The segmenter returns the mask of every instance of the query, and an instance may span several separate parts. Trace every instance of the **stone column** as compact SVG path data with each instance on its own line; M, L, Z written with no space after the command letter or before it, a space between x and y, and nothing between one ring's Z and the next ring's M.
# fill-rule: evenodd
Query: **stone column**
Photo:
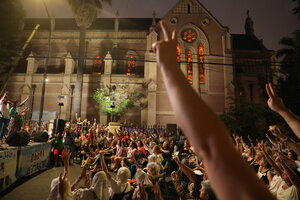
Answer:
M224 87L225 105L225 109L228 108L231 101L229 98L234 96L234 87L232 83L233 81L233 76L234 76L233 72L231 48L231 37L229 33L227 33L222 37L223 43L223 56L224 54L223 63L227 65L224 66Z
M156 62L145 62L144 77L144 81L149 84L148 85L148 93L147 95L148 107L141 110L141 125L143 125L143 122L147 122L147 125L152 125L156 123L156 94L157 84L156 86L157 80L157 66ZM153 28L150 28L150 32L147 36L147 50L145 54L145 59L153 61L156 60L156 56L154 52L152 50L152 44L158 41L157 40L158 35Z
M148 112L147 121L147 125L150 126L156 124L156 104L157 98L156 100L157 93L156 95L157 87L157 83L152 80L148 86L148 109L147 114Z
M111 85L112 67L113 62L112 57L110 53L111 52L108 52L105 57L104 60L105 64L104 73L101 77L103 83L104 84L99 86L102 87L100 86L104 87L109 86ZM108 117L107 119L107 114L105 114L100 111L99 112L100 120L100 124L107 124L107 123Z
M197 61L198 61L198 57L197 53L195 54L193 54L193 59L192 57L193 61L193 83L192 85L194 89L198 94L199 92L199 65Z
M185 54L181 54L181 60L180 67L185 77L187 77L187 62L186 64L187 59Z
M70 53L69 51L65 59L65 71L63 81L63 85L61 93L60 97L61 96L65 97L60 100L64 103L64 106L61 107L61 113L60 118L65 120L69 120L69 116L71 115L70 110L70 106L71 92L71 78L74 71L75 63L76 63L73 59Z
M38 67L38 63L34 56L33 52L30 52L29 56L27 58L27 66L25 78L24 87L23 87L20 101L22 101L28 96L30 96L29 100L27 101L25 106L31 108L31 103L34 97L32 95L32 82L33 74L36 73ZM26 116L30 116L30 112L33 112L31 111L27 113Z

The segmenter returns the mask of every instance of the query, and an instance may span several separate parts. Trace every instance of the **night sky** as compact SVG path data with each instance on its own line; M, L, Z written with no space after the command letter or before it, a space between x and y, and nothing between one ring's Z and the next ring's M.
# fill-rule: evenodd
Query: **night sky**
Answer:
M268 49L277 50L282 47L277 43L284 36L291 36L291 33L300 27L300 22L295 15L292 14L292 10L295 6L295 3L290 0L200 0L201 3L220 21L223 26L229 27L231 33L244 33L244 24L246 16L246 10L250 9L250 15L254 22L255 35L260 39L263 39L264 43ZM134 18L141 17L152 17L153 10L157 12L157 17L162 17L180 0L112 0L112 6L104 5L102 12L98 17L114 17L116 10L119 10L120 17L130 17ZM71 18L72 16L71 8L68 4L68 0L46 0L50 13L54 13L56 18ZM43 18L47 17L44 7L41 0L22 0L25 9L29 18Z

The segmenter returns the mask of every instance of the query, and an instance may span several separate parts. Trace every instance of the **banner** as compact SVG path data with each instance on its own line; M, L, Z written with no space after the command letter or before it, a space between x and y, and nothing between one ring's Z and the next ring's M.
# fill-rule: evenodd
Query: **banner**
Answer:
M56 119L56 111L43 111L42 121L49 122L51 120ZM40 114L39 110L33 110L32 115L32 116L31 120L36 121L40 120L39 119L39 112Z
M15 176L17 165L17 148L10 147L12 148L5 149L0 151L0 191L4 190L6 188L12 184L16 181L16 176Z
M45 169L48 163L50 156L51 143L46 142L48 143L29 143L29 145L23 147L19 147L19 157L17 171L16 176L18 177L27 176L32 174L40 170Z

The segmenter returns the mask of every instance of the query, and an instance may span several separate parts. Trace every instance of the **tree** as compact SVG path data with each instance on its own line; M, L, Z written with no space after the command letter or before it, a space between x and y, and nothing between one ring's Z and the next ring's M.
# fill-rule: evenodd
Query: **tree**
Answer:
M80 33L79 50L78 56L79 56L77 68L77 77L75 89L73 119L75 119L75 114L78 113L79 117L81 114L81 107L82 93L83 79L83 75L85 51L85 41L86 29L91 26L91 25L96 18L99 12L101 12L102 8L102 2L108 3L111 4L111 0L69 0L69 3L72 8L72 11L77 25L80 29Z
M20 0L2 0L0 8L0 42L0 75L7 71L7 68L13 64L13 62L18 55L18 54L21 49L21 39L19 33L21 32L19 31L22 26L25 13Z
M287 107L291 110L298 115L300 115L300 30L296 30L293 34L293 37L283 37L279 43L285 47L277 51L277 57L282 59L281 64L280 71L282 75L279 80L279 84L277 88L279 93ZM297 2L298 5L293 9L295 15L298 15L298 19L300 19L300 0L292 0Z
M130 91L130 89L128 85L121 85L117 87L116 86L108 87L102 87L97 89L94 94L94 100L99 104L98 109L105 114L108 114L114 116L112 117L114 120L114 117L118 119L122 117L128 110L137 106L141 108L143 108L146 106L145 102L146 96L143 90L136 90Z
M222 119L226 125L232 135L234 133L242 136L246 139L248 134L252 138L263 138L265 135L269 125L279 124L281 127L285 127L284 121L276 114L269 109L266 103L255 103L243 97L237 97L236 101L232 101L229 107L221 116Z

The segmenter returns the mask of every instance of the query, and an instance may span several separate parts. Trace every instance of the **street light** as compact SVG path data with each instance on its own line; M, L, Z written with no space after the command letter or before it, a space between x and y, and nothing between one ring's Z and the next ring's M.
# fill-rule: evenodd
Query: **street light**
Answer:
M42 92L40 105L39 120L39 127L41 127L41 121L43 114L44 104L44 100L45 92L46 82L48 81L47 76L48 60L49 60L50 52L50 46L52 31L52 27L53 29L54 24L51 19L47 6L45 0L42 0L43 3L49 20L50 26L48 38L48 45L47 54L45 62L43 78Z
M114 96L110 98L111 103L110 107L112 108L111 118L111 122L113 122L113 109L115 108L115 104L116 100ZM116 89L116 86L114 85L113 84L111 93L114 94Z

